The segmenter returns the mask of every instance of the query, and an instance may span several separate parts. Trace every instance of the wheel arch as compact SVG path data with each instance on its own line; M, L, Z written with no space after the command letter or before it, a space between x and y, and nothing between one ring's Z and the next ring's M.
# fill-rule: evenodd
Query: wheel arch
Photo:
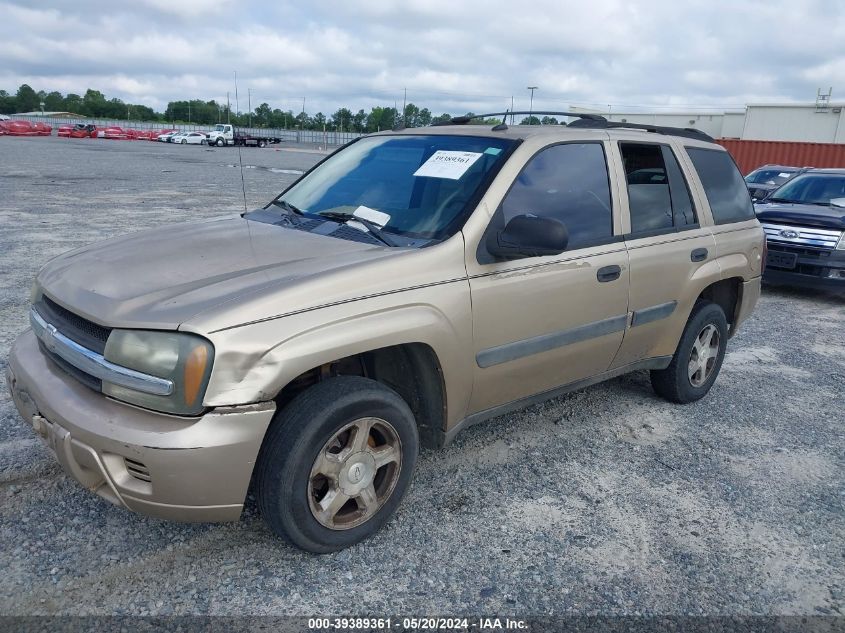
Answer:
M738 322L739 312L742 303L743 281L742 277L731 277L713 282L702 290L697 299L709 301L720 306L724 312L726 317L729 329L729 336L732 336L735 330L734 324Z
M389 346L365 351L324 363L303 371L287 383L274 397L277 407L280 411L300 393L321 381L337 376L360 376L374 380L396 391L409 406L416 420L422 446L432 448L439 445L446 418L446 391L443 370L437 355L433 348L426 343L414 342Z

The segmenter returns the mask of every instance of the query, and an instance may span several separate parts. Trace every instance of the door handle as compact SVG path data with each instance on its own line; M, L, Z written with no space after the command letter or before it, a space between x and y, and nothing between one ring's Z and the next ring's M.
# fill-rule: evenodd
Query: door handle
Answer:
M708 250L705 248L698 248L691 251L690 258L692 262L699 262L703 261L707 258L708 254Z
M621 273L621 267L617 265L610 265L598 269L597 274L597 278L599 282L609 282L618 279Z

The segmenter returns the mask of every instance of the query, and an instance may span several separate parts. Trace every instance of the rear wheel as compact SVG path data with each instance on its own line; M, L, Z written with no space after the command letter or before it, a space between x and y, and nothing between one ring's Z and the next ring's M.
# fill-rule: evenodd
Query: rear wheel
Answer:
M348 547L374 534L390 519L408 488L417 458L419 441L415 420L407 404L397 393L380 383L364 378L347 376L328 379L300 394L276 416L266 437L257 463L257 495L261 512L273 532L305 550L318 553L327 553Z
M262 141L264 140L260 141L259 140L258 147L262 148L266 147L267 144L266 141Z
M708 393L719 373L725 354L728 335L726 317L721 307L716 304L702 301L697 303L693 309L670 365L666 369L651 371L651 383L656 393L670 401L678 403L688 403L698 400Z

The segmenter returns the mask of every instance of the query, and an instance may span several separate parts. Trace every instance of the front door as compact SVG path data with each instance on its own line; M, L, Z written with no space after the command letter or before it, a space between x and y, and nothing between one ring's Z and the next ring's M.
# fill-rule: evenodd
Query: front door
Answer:
M477 252L467 252L467 266L470 279L474 333L475 375L469 414L491 408L604 372L610 365L619 348L626 328L629 276L627 255L623 239L614 232L615 221L604 143L597 141L553 144L538 151L518 175L493 216L488 233L517 215L530 214L560 219L568 229L569 243L565 252L554 256L529 257L510 261L495 261L484 249L484 239Z

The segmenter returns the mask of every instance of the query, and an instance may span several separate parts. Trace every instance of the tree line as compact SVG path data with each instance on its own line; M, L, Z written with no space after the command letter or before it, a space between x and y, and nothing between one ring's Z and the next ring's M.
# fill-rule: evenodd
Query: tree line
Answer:
M311 115L304 111L296 112L274 108L263 102L250 112L235 112L226 104L198 99L169 102L164 112L157 112L145 105L127 103L117 98L108 99L100 91L89 89L83 94L37 91L27 84L22 84L14 95L0 89L0 114L10 114L28 112L67 112L88 117L170 123L190 123L200 125L213 125L219 123L230 123L241 126L367 133L393 128L401 125L405 127L421 127L450 120L453 116L447 112L436 116L427 108L408 103L402 113L395 107L374 106L367 113L363 108L354 113L351 109L343 107L328 115L321 112ZM555 118L524 117L520 124L558 124ZM478 119L479 123L494 125L502 121L497 119Z

